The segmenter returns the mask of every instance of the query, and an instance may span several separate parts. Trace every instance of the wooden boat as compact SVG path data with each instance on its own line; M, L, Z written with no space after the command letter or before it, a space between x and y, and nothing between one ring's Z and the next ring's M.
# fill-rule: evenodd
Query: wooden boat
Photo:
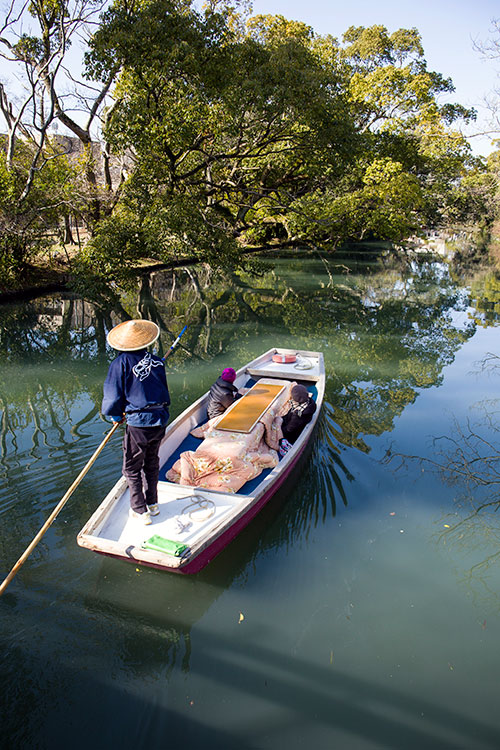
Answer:
M290 450L282 457L274 468L264 469L258 477L249 481L236 493L232 493L178 484L166 479L166 473L184 451L194 450L201 442L189 434L193 429L206 422L207 392L190 406L168 426L160 448L160 479L158 487L160 514L152 518L152 525L144 526L129 518L129 491L123 475L76 537L79 545L105 555L177 573L192 574L204 568L220 551L226 547L263 507L290 474L310 440L319 416L324 395L325 378L323 356L317 352L273 348L239 369L234 383L237 388L249 388L258 383L260 393L265 387L274 394L293 381L306 385L317 406L312 420L305 428ZM145 544L150 538L170 541L167 547L145 548ZM220 418L226 418L237 405L251 402L244 396ZM296 355L296 362L273 361L294 358L287 355Z

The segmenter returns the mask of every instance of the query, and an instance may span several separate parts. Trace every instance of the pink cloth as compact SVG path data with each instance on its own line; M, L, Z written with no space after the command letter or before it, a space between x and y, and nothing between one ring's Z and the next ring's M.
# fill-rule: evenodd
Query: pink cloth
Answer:
M260 475L264 468L274 468L278 463L279 441L282 437L281 427L282 415L287 412L291 388L295 383L291 383L265 413L250 433L242 433L219 430L213 426L218 416L190 433L196 437L204 437L203 441L196 451L185 451L166 475L168 481L190 486L195 486L233 493L237 492L248 481Z

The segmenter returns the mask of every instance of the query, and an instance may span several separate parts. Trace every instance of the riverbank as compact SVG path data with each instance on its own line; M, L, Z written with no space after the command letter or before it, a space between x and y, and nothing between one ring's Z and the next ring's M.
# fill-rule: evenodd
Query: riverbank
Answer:
M41 259L39 263L33 263L27 266L22 279L12 288L7 287L0 282L0 304L18 301L27 301L41 295L56 292L70 292L76 283L76 275L72 272L70 263L58 257L55 263L49 265L45 259ZM138 276L159 271L171 270L182 267L193 266L201 262L195 255L176 259L168 262L162 262L151 260L146 260L139 263L132 269ZM273 252L277 249L267 245L266 247L250 247L241 251L243 255L269 252Z
M19 280L15 287L9 288L0 284L0 303L4 303L28 300L32 299L43 294L66 291L69 287L73 278L69 271L55 268L49 268L45 265L37 265L33 264L27 268L22 280Z
M410 238L405 246L396 246L389 242L380 241L348 243L332 251L326 252L320 249L300 247L293 245L272 245L247 247L240 249L243 256L258 254L265 256L291 257L299 253L309 253L334 260L338 264L348 264L351 269L359 264L365 266L387 259L419 257L440 258L449 263L455 255L455 251L447 247L443 238L437 235L426 239ZM23 277L13 288L8 288L0 282L0 304L18 301L27 301L41 295L57 292L71 293L77 280L71 266L72 252L68 257L68 261L61 252L56 259L52 258L50 262L43 258L27 267ZM190 256L162 262L151 259L144 259L133 268L129 267L137 276L194 265L204 262L195 256Z
M29 265L22 279L12 288L8 288L0 284L0 304L18 301L27 301L41 295L57 292L70 292L77 281L68 264L58 263L58 267L48 267L46 263ZM186 258L168 263L152 263L139 266L135 269L138 275L142 273L150 273L154 271L167 270L180 266L193 265L200 261L195 258Z

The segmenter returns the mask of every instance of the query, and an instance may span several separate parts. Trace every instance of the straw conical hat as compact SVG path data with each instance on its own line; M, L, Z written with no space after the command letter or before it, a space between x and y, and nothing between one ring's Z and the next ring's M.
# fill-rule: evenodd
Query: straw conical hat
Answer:
M107 338L108 344L113 348L120 351L134 351L142 349L153 343L159 336L160 330L157 324L152 321L140 320L128 320L117 325L108 333Z

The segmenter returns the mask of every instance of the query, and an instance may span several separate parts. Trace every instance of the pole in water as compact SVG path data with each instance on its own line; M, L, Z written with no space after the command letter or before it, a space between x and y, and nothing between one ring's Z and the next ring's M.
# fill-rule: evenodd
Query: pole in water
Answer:
M121 422L115 422L115 423L77 477L61 499L37 534L0 585L0 596L2 595L9 584L51 525L85 475L91 467ZM173 343L163 359L165 359L171 354L187 327L186 325Z
M119 425L120 423L116 422L96 450L52 512L45 523L21 556L2 583L0 585L0 595L2 595L10 582L49 528L70 497L85 475L91 467Z

